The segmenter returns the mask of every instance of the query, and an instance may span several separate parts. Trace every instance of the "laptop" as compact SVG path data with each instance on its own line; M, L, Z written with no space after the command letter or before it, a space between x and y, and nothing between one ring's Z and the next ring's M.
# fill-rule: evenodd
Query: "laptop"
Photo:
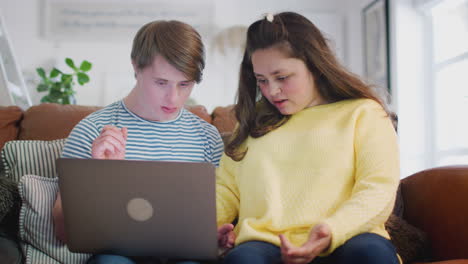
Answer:
M61 192L68 248L73 252L114 254L128 256L152 256L166 258L204 260L212 260L218 257L215 190L215 167L209 163L115 160L77 159L60 158L56 161L59 178L59 187Z

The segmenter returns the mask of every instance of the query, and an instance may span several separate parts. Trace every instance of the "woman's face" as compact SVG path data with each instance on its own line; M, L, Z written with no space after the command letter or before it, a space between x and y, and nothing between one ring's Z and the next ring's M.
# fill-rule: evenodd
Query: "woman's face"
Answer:
M265 49L260 49L253 52L251 58L255 77L259 88L264 97L284 115L292 115L306 108L325 103L323 99L318 92L313 75L302 60L288 56L278 47L272 47Z

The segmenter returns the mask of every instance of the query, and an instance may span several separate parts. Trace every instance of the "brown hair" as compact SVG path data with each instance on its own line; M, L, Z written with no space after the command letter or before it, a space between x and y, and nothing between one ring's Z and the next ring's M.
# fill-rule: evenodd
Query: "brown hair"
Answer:
M142 69L150 65L153 61L154 57L158 54L162 56L172 65L178 70L182 72L186 77L199 83L202 78L202 72L205 66L205 60L204 47L199 34L194 28L187 24L179 21L155 21L148 23L139 29L134 38L131 54L131 59L136 65L138 69Z
M236 161L242 160L248 149L240 149L241 144L250 136L254 138L260 137L277 128L287 122L290 116L283 115L263 97L256 84L251 57L252 53L259 49L277 47L293 58L301 59L313 75L318 92L324 100L330 103L353 98L367 98L375 100L387 109L384 103L369 85L365 84L358 76L347 71L337 60L334 54L328 45L326 40L318 28L310 21L297 13L289 12L284 12L275 15L271 23L266 17L253 23L248 29L246 47L240 69L240 76L237 97L237 102L234 108L235 115L238 122L238 126L232 138L226 147L225 153Z

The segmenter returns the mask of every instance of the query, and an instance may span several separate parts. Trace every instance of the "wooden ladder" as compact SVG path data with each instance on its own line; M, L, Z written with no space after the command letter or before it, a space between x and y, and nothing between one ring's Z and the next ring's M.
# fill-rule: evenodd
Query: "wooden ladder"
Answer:
M0 13L0 106L16 105L25 110L31 106L32 104L22 73L20 71L14 55L12 47L7 34L6 27L4 23L3 18Z

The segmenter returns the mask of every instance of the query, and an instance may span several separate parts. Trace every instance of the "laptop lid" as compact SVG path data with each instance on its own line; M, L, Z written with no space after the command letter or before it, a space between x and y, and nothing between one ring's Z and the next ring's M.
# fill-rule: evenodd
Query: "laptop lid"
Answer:
M217 242L215 187L215 167L209 163L173 162L118 160L76 159L61 158L56 161L63 207L68 249L74 252L115 254L129 256L150 256L185 259L215 259L218 253Z

